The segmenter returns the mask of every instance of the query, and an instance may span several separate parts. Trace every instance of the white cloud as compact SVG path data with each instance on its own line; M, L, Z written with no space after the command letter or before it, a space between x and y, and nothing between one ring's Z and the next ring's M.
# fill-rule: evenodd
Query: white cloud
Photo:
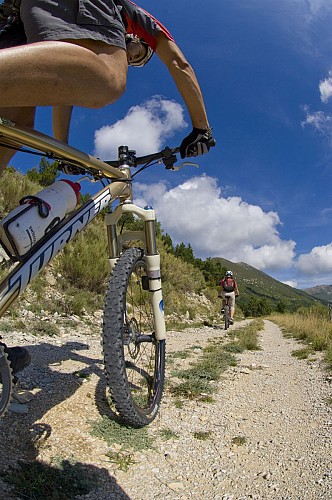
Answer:
M259 12L267 12L269 17L274 19L278 24L281 30L286 32L289 44L296 43L297 49L303 51L307 51L311 46L311 51L315 51L315 43L313 40L317 29L322 28L322 20L325 20L332 13L332 5L331 0L280 0L277 2L274 0L252 0L244 4L252 6Z
M304 106L303 108L306 114L306 119L302 122L302 126L308 125L313 127L320 133L325 136L325 137L329 142L332 141L332 115L322 112L324 111L310 112L309 106Z
M318 247L313 248L310 253L306 254L302 254L298 259L297 266L298 270L306 275L317 276L328 273L332 273L332 242L330 244Z
M303 126L311 126L318 132L324 136L332 146L332 114L322 111L310 111L309 105L304 105L303 109L306 115L305 120L300 124ZM326 104L332 96L332 70L329 70L328 77L320 81L319 85L320 97L322 102Z
M285 281L281 282L293 288L297 288L298 286L298 282L294 280L289 280L291 281Z
M332 71L329 71L329 77L325 79L320 82L319 86L320 94L322 102L327 103L330 98L332 95Z
M283 0L283 4L288 10L288 12L292 12L292 17L287 21L291 22L295 22L297 20L303 21L303 19L310 23L331 11L331 0L292 0L292 3L288 0ZM294 18L296 14L299 19Z
M139 155L149 154L162 148L165 139L172 136L175 132L186 127L182 106L176 102L164 99L156 95L142 104L131 107L125 117L114 124L105 126L95 132L95 156L102 158L116 157L117 153L117 149L119 145L128 145L131 149L135 149Z
M331 4L330 0L302 0L300 1L304 3L304 7L307 7L311 15L314 16L318 15L320 12L325 11L326 13L326 10L331 9Z
M248 204L239 197L232 197L224 198L215 178L203 175L199 177L195 177L174 188L169 189L165 183L150 185L136 184L136 190L140 195L136 202L140 204L151 204L155 209L164 230L170 234L175 244L181 242L190 243L196 256L201 258L217 256L223 257L234 262L243 261L250 264L259 269L277 269L291 266L294 255L295 242L291 241L282 241L276 228L280 223L278 215L273 211L265 212L258 206Z

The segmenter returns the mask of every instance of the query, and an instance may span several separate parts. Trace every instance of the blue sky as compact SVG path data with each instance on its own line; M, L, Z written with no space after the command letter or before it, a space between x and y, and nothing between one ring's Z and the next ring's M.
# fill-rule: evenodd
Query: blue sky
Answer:
M197 257L221 256L235 262L246 262L280 280L299 288L332 283L332 204L331 200L332 168L332 0L198 0L166 1L138 0L139 5L148 10L165 24L194 68L202 89L209 118L218 145L207 155L198 158L199 168L187 167L177 172L169 172L158 166L142 174L136 186L137 202L153 204L163 228L171 235L174 243L190 243ZM125 143L142 154L159 150L166 145L176 146L191 129L189 117L177 89L163 64L155 56L145 68L130 68L126 93L117 103L101 110L74 109L70 144L105 159L116 157L116 146ZM38 111L37 129L50 133L50 110L45 108ZM11 163L23 171L36 164L36 159L18 154Z

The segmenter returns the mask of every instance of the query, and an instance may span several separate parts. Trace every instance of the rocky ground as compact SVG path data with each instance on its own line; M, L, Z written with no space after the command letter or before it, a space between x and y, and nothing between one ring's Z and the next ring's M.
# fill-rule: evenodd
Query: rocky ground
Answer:
M74 330L63 329L60 337L40 337L14 332L5 336L10 345L19 343L28 346L34 361L21 377L21 393L28 401L23 399L0 422L0 470L21 459L29 461L40 460L52 466L55 458L70 459L85 465L86 474L94 473L97 477L95 490L79 498L87 500L128 499L132 500L177 499L299 499L312 500L332 498L331 445L332 406L331 401L331 382L319 359L299 360L290 354L299 346L297 342L283 337L278 327L266 320L260 339L261 350L238 355L238 365L228 369L218 383L213 403L186 401L182 408L175 406L173 397L166 391L159 417L149 426L148 431L154 442L153 447L133 454L133 463L126 472L108 459L110 448L104 440L91 435L91 421L98 420L105 409L105 390L102 373L100 338L79 326ZM210 338L226 336L222 328L204 328L168 333L167 352L178 352L194 346L191 359L178 363L192 362ZM8 500L19 499L0 481L0 498ZM170 433L171 439L166 440L161 436L160 430ZM82 371L90 377L80 379L76 373Z

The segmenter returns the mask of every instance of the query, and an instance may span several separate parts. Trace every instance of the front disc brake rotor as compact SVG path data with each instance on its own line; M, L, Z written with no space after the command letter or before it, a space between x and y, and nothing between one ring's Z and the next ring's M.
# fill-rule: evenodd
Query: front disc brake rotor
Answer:
M134 359L136 358L140 350L140 345L137 341L140 335L138 323L136 319L132 318L129 323L128 325L128 329L130 333L130 342L128 345L128 349L130 356Z

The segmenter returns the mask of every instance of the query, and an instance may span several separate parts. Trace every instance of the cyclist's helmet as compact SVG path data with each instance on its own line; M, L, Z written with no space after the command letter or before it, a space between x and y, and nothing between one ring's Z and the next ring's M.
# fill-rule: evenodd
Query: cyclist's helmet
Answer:
M231 271L227 271L225 274L226 277L233 277L233 272Z
M133 34L126 34L127 59L130 66L141 67L145 65L151 58L153 54L153 51L149 45L142 39Z

